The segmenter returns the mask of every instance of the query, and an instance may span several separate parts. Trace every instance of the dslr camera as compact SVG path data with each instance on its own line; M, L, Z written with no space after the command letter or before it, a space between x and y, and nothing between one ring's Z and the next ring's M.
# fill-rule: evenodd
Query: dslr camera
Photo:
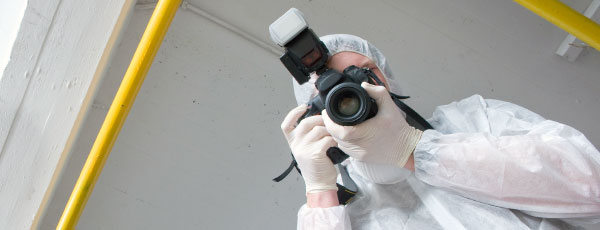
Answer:
M381 81L370 69L353 66L348 67L341 73L326 66L327 61L331 55L326 46L309 27L301 12L294 8L292 8L270 25L269 29L272 40L277 44L285 48L285 53L280 57L281 61L299 84L309 81L311 73L315 72L319 77L314 84L318 92L318 96L313 97L308 104L308 111L302 116L298 122L304 118L318 114L325 109L333 122L345 126L353 126L375 116L378 110L376 103L361 86L362 82L383 85Z

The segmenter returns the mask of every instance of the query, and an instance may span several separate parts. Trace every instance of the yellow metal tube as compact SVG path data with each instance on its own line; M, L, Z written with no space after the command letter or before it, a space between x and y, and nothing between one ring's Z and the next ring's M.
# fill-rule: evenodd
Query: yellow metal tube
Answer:
M557 0L514 0L519 4L566 31L582 41L600 51L600 25L564 4Z
M182 0L159 0L124 77L117 93L108 112L88 157L57 226L57 229L74 229L75 227L106 161L137 95L139 90L165 35L174 16Z

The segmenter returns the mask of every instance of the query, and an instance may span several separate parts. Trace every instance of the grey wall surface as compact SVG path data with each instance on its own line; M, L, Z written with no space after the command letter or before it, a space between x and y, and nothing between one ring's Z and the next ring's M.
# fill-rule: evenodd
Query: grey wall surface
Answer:
M295 229L297 209L304 203L304 189L302 180L295 172L280 184L269 181L289 164L289 150L278 126L289 110L295 106L290 77L275 55L222 27L187 10L180 9L158 54L78 225L78 229ZM589 48L576 62L571 63L555 55L554 51L567 34L510 0L498 1L453 0L449 1L419 0L389 1L242 1L225 0L214 2L195 0L192 4L270 44L267 28L270 23L292 6L304 12L317 34L346 33L358 35L374 43L386 54L395 73L404 83L404 93L413 97L407 102L428 118L436 106L476 94L519 104L547 118L571 125L584 133L598 147L600 138L600 53ZM42 225L46 229L54 228L150 15L152 10L137 9L134 14L84 125L83 130ZM591 1L565 1L581 12Z

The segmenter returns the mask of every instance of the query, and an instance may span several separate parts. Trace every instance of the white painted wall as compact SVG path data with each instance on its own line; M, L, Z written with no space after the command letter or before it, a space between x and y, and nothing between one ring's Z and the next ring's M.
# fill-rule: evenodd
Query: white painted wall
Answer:
M79 229L294 229L297 210L303 202L303 183L295 173L280 184L270 180L289 164L289 150L279 130L279 122L295 104L289 75L274 55L222 27L189 11L180 9L160 50L78 225ZM244 1L224 0L216 2L196 0L193 4L269 43L267 28L271 22L292 6L303 11L317 34L350 33L367 38L385 52L396 74L404 80L406 93L414 97L408 101L419 113L429 116L435 107L478 93L485 97L510 101L524 106L550 119L568 124L582 131L598 147L600 138L600 53L589 49L574 64L560 58L553 53L567 34L510 0L462 0L344 1ZM40 225L42 229L51 229L56 223L119 84L151 12L140 9L135 11L131 22L85 119L62 178ZM566 1L580 11L584 9L590 1Z
M0 68L0 72L3 72L10 58L11 53L13 45L17 35L18 30L22 20L26 5L27 5L27 1L23 0L16 1L4 1L0 2ZM0 74L0 78L2 77Z
M3 1L0 7L9 6L0 11L9 15L2 15L2 24L10 26L9 36L15 35L12 29L19 28L11 52L2 51L0 55L10 55L0 79L0 229L29 229L34 228L53 190L54 178L58 177L63 159L67 158L80 124L88 108L87 104L95 91L93 82L99 79L109 58L111 47L117 40L113 30L118 30L128 14L122 12L128 2L130 6L133 1L119 0L98 1L78 0L29 0L21 21L4 21L4 19L19 16L18 7L20 2L16 2L12 5ZM7 13L13 9L15 13Z

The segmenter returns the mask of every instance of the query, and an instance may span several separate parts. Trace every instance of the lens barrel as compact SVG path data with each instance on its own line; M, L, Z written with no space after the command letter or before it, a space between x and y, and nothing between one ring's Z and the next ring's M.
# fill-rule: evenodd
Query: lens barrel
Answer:
M337 85L330 90L326 98L325 108L331 120L340 125L347 126L351 126L359 124L367 119L376 115L377 111L377 106L375 102L359 84L349 82L345 82Z

